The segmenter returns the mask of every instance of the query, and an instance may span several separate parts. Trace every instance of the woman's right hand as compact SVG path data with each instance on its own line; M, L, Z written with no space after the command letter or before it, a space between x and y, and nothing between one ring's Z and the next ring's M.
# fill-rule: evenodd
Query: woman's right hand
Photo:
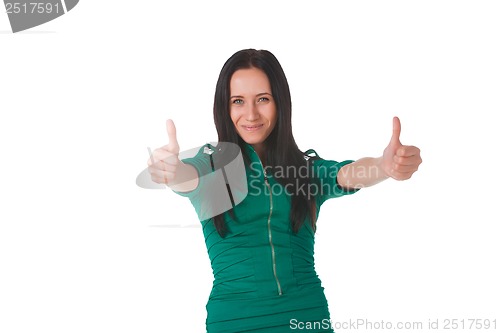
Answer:
M179 145L177 141L175 125L171 119L168 119L166 124L169 140L168 144L154 150L148 161L148 169L151 175L151 179L156 183L170 185L176 178L176 174L178 167L181 163L178 158L179 152Z

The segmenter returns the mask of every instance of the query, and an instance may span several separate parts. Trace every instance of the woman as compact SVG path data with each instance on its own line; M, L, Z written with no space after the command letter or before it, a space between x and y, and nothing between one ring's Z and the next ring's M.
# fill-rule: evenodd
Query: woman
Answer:
M207 218L200 218L214 275L214 284L206 306L207 312L206 327L208 332L284 332L288 331L333 332L328 305L321 282L314 269L314 234L321 205L328 199L356 192L361 188L374 185L388 178L399 180L409 179L421 163L420 150L416 147L402 145L399 140L400 123L398 118L394 117L392 138L380 157L340 162L320 158L313 149L302 153L292 135L290 92L286 77L277 59L269 51L249 49L237 52L229 58L223 67L217 83L214 102L214 119L220 143L237 144L243 155L248 194L238 204L231 199L231 209ZM199 214L202 206L206 205L212 184L203 176L215 171L213 161L217 154L223 154L224 149L208 145L200 150L196 156L178 161L179 152L174 123L168 120L169 144L155 151L148 162L153 181L166 184L179 194L188 197ZM234 194L228 184L227 189L231 198Z

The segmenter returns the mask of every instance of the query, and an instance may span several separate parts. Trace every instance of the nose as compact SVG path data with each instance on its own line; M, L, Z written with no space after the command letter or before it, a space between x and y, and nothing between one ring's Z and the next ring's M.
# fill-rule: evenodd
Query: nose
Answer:
M250 103L248 109L246 113L246 120L249 121L249 122L258 120L260 117L260 115L257 107L254 103Z

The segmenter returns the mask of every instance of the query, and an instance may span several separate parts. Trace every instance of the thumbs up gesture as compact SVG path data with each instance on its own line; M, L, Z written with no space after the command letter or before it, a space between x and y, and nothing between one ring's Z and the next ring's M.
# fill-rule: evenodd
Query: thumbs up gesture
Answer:
M391 139L388 145L385 149L382 158L382 168L388 177L398 180L408 180L418 168L422 161L420 154L420 149L414 146L410 146L404 145L400 142L401 124L398 117L393 117L393 131Z
M169 140L168 144L157 149L152 153L148 162L148 169L151 175L151 179L156 183L169 185L171 183L176 179L176 172L180 163L181 163L178 158L179 150L179 146L176 135L176 129L173 121L169 119L166 125Z

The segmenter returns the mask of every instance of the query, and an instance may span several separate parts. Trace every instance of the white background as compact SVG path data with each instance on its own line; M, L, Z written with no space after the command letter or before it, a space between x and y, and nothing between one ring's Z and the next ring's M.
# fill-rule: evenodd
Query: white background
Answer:
M233 53L244 48L268 49L276 55L284 68L292 90L294 134L301 150L313 148L324 158L339 160L381 155L392 134L392 116L399 116L402 123L401 142L420 147L424 161L419 171L407 182L388 181L348 197L329 201L322 207L316 239L316 264L335 322L364 319L374 322L422 321L425 329L429 320L495 319L500 328L498 174L498 114L500 110L500 4L496 1L345 1L341 2L247 1L81 1L68 15L22 33L12 34L6 13L0 15L0 332L204 332L206 312L205 305L212 286L212 273L202 234L189 201L166 190L147 190L136 187L135 178L146 166L147 150L167 143L165 119L174 118L182 150L217 139L212 116L213 93L220 68ZM357 330L340 329L336 332L353 332Z

